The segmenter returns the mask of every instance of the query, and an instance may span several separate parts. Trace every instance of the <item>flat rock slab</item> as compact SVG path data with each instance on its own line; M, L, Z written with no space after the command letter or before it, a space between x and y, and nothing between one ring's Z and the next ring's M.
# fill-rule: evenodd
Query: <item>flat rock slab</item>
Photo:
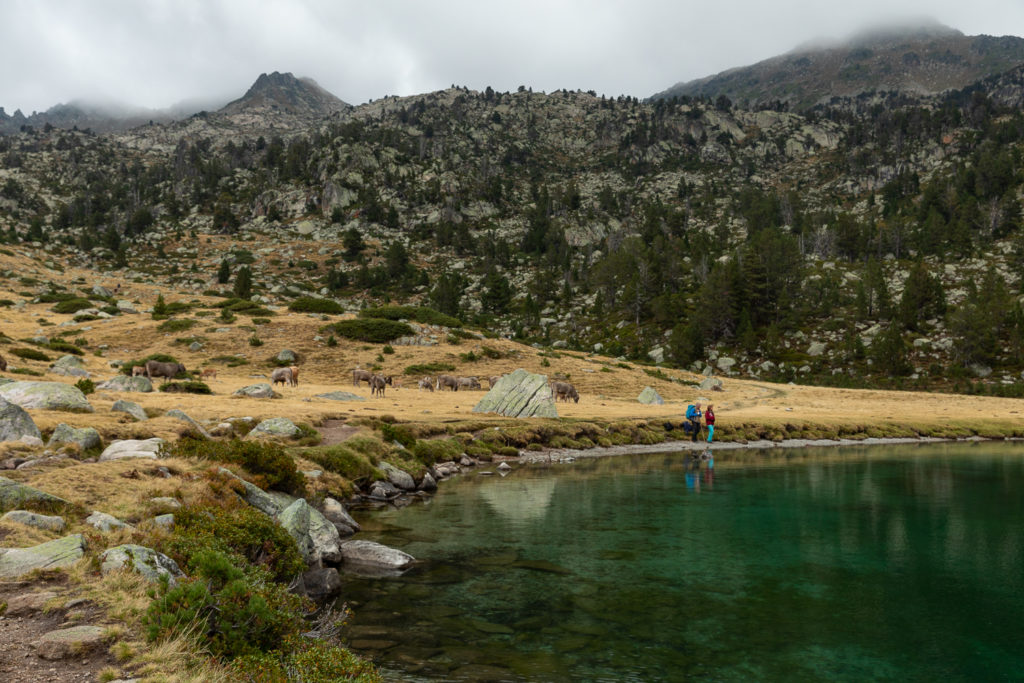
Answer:
M106 629L101 627L88 625L82 625L69 628L51 631L31 644L39 657L49 660L59 660L79 655L101 647L105 640L104 634Z
M100 557L102 574L128 569L134 570L150 581L156 583L163 577L167 578L171 586L176 585L176 580L184 575L174 560L150 548L134 544L124 544L104 551Z
M41 504L50 507L56 507L68 505L68 501L21 483L0 476L0 511L10 510L22 507L27 503Z
M0 517L0 521L9 521L44 530L58 532L63 532L66 526L65 520L59 516L54 516L44 515L24 510L12 510Z
M130 415L139 421L144 421L148 419L148 417L144 410L139 404L121 399L119 399L112 405L111 410L118 412L124 412Z
M93 413L94 409L81 391L73 385L60 382L45 382L17 381L0 386L0 397L25 409L41 409L74 412L82 412Z
M165 413L165 416L185 422L189 425L205 438L212 438L211 434L203 426L180 409L171 409Z
M510 373L502 376L473 409L473 413L494 413L510 417L558 417L553 395L546 376L529 372L520 368Z
M233 392L233 395L255 398L273 398L274 394L272 387L269 383L259 383L243 387Z
M248 439L271 438L284 439L289 439L296 436L300 433L300 429L290 419L278 417L261 421L246 437Z
M76 428L61 422L55 429L47 445L52 447L62 443L73 443L78 445L82 451L99 447L102 443L101 438L97 430L91 427Z
M102 453L99 458L99 462L129 458L144 458L153 459L157 458L160 448L166 443L164 439L156 437L150 439L140 440L121 440L112 442Z
M85 522L104 533L117 529L134 528L113 516L99 511L94 511L86 518Z
M85 538L80 534L73 534L68 536L31 547L25 548L0 549L0 578L13 578L36 569L53 569L75 564L85 553Z
M341 545L341 553L343 561L346 565L351 564L367 567L374 567L386 570L395 570L404 568L415 562L415 558L404 552L375 542L363 540L355 540L346 542Z
M341 391L335 391L315 395L316 398L339 401L366 401L366 398L349 392Z
M128 392L136 392L147 393L153 391L153 385L149 378L142 376L137 376L131 377L123 374L119 374L97 386L97 390Z
M275 517L291 503L282 504L282 501L255 485L242 479L226 468L221 467L217 470L223 475L238 482L243 486L245 493L240 495L245 502L271 517Z
M51 591L40 591L21 594L11 597L8 601L7 607L2 616L9 617L17 617L26 616L41 611L48 602L56 598L57 594Z

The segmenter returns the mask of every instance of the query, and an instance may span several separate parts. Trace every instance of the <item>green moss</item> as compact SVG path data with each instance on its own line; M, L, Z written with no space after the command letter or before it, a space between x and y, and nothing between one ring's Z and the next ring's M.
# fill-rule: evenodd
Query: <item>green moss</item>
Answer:
M351 320L343 320L321 328L321 332L330 333L349 339L373 343L385 343L390 342L400 337L413 335L414 331L407 324L384 319L372 318L362 318Z

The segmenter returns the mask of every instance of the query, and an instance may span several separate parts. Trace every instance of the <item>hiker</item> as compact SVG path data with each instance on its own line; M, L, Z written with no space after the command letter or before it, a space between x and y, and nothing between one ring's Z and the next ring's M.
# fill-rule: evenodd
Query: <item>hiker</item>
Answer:
M715 421L715 417L713 409L713 404L708 404L707 408L704 414L705 423L708 429L707 443L711 443L713 439Z
M691 441L696 442L701 429L701 419L702 415L701 408L701 403L698 402L687 407L687 409L685 417L690 423L692 431Z

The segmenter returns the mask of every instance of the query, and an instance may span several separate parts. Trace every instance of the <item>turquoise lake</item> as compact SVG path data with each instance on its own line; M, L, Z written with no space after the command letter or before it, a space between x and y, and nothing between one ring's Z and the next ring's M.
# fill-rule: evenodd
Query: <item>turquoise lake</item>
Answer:
M344 636L354 649L382 665L386 680L435 681L812 681L978 681L1024 679L1024 443L953 443L945 444L716 452L713 467L681 453L580 459L570 464L518 467L505 477L469 473L445 482L429 502L357 515L367 529L359 536L405 550L422 562L401 576L386 578L343 577L343 599L354 612Z

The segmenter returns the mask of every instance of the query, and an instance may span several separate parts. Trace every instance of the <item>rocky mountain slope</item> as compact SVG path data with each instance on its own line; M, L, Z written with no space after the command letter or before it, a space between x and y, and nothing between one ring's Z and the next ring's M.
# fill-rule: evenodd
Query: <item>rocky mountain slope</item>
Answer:
M542 345L600 351L625 359L784 381L952 389L1010 394L1021 391L1023 322L1019 297L1024 250L1020 212L1024 118L1013 104L1021 92L1019 71L938 96L887 94L838 99L807 114L741 108L722 101L610 99L583 92L474 92L462 87L320 114L268 107L269 94L254 106L106 136L54 130L0 137L0 233L6 241L36 243L58 264L117 273L124 281L211 295L254 297L263 305L285 305L307 296L344 311L388 301L422 302L503 335Z
M653 96L655 100L677 96L717 98L723 96L744 107L785 106L795 112L828 102L833 97L853 97L862 93L892 91L910 94L927 95L964 87L985 77L1005 71L1024 62L1024 39L1012 36L968 36L939 24L907 30L887 30L861 35L837 46L798 48L787 54L692 81L677 84Z

